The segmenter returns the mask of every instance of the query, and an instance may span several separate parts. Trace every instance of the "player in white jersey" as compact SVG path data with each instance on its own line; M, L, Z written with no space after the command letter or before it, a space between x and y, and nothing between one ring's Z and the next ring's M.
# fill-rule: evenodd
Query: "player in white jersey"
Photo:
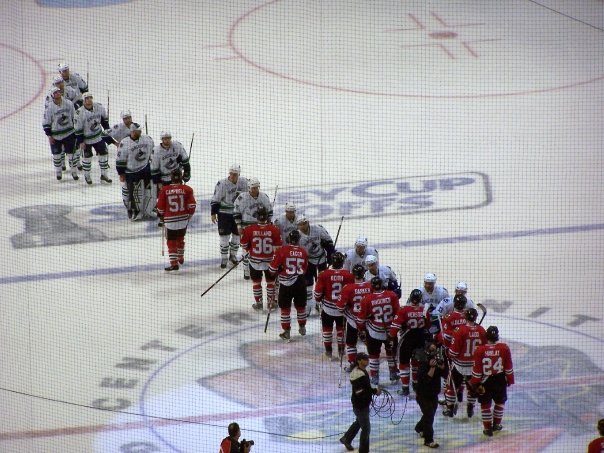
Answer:
M59 87L53 87L51 90L52 102L45 108L43 120L43 129L49 141L57 180L62 180L62 167L64 162L65 154L68 155L72 176L74 180L78 180L77 169L77 162L75 158L75 146L74 123L75 109L73 103L62 96Z
M436 285L437 278L435 274L429 272L424 275L424 285L421 287L417 287L422 293L422 306L428 305L430 310L434 310L441 301L449 296L447 289L442 286Z
M248 183L248 191L239 194L234 203L233 216L240 236L244 228L249 225L257 223L256 212L260 206L264 207L268 213L268 221L271 222L273 211L272 204L267 194L260 191L260 181L256 178L251 178ZM247 257L243 257L244 279L249 280L249 269Z
M279 217L275 219L273 223L280 229L283 243L285 244L290 232L297 229L297 223L296 208L295 204L291 202L287 202L285 205L285 213Z
M454 297L448 296L441 301L436 307L433 312L434 316L438 315L442 318L454 310ZM466 302L465 309L473 308L474 309L478 309L473 300L467 296L468 287L466 282L461 281L456 284L455 295L462 295L466 297Z
M392 291L400 298L402 293L402 290L398 282L395 272L388 266L379 264L377 256L372 255L367 255L364 262L365 266L367 270L365 274L365 281L371 281L372 278L376 277L380 277L385 288Z
M128 217L132 220L139 220L145 217L150 218L154 218L153 211L156 200L151 199L151 185L150 160L154 145L153 141L148 135L142 135L142 127L137 123L132 123L130 136L123 139L119 145L116 157L116 169L120 177L120 181L127 183L129 196L127 208L128 210Z
M110 129L105 131L107 138L106 142L109 144L113 144L117 147L122 140L130 135L130 128L133 122L131 111L127 109L122 111L120 115L122 119L122 123L117 123ZM122 200L127 209L129 205L129 196L127 184L126 182L121 182L121 188Z
M307 314L310 314L316 305L313 295L313 286L318 275L322 271L326 269L331 261L331 257L335 251L333 240L325 228L321 225L310 225L309 221L304 215L300 215L297 220L297 227L301 234L300 244L307 252L309 256L309 263L307 271L305 275L306 279L307 301Z
M75 108L79 108L83 103L82 94L88 91L88 85L87 83L80 74L70 71L68 64L64 63L60 63L58 66L58 70L60 74L64 81L65 85L71 87L75 91L77 95L77 99L74 103Z
M97 153L101 173L100 182L113 183L107 174L109 168L108 161L108 150L103 136L104 130L109 128L109 125L106 111L103 105L93 100L93 95L87 92L83 94L84 103L82 107L76 111L75 118L75 129L76 143L83 154L82 163L85 179L87 184L92 185L92 180L90 175L91 169L91 159L93 155L93 148Z
M368 255L372 255L379 259L379 255L377 250L373 247L368 246L368 242L367 238L363 236L359 236L356 240L354 244L354 248L349 249L346 253L346 259L344 265L344 269L351 271L353 267L357 264L365 265L364 264L365 259Z
M234 203L241 193L247 192L248 188L248 182L246 178L240 177L241 167L237 164L232 164L229 169L229 174L227 178L218 181L215 187L210 203L212 223L217 224L219 236L219 245L221 258L220 267L224 269L227 265L227 258L230 250L230 259L233 264L237 264L237 253L240 243L240 236L238 228L233 215Z
M176 169L182 169L183 173L183 180L185 183L189 181L191 176L191 169L188 155L183 146L178 140L172 140L172 134L168 131L162 131L160 135L161 143L155 146L151 159L151 174L153 181L157 186L158 192L164 184L170 184L171 180L171 172Z
M77 100L81 93L75 91L74 89L68 86L65 86L63 78L60 76L56 76L53 80L53 86L58 87L61 91L61 95L73 103ZM45 109L50 102L52 102L52 98L49 92L45 99Z

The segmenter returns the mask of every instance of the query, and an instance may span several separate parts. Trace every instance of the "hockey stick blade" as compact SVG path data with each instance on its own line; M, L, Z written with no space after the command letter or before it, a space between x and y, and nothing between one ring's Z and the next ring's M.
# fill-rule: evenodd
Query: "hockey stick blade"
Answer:
M484 319L487 314L487 308L481 303L477 303L477 307L482 311L482 315L478 325L481 325Z

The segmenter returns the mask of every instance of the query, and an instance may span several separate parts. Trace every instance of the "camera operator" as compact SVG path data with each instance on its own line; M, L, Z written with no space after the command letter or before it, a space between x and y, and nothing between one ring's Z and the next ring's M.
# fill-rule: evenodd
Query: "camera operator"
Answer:
M445 367L444 358L439 352L435 343L431 341L427 341L423 349L416 350L415 358L419 363L417 388L416 389L416 400L422 413L422 417L415 426L415 430L424 440L424 445L431 448L438 448L439 444L434 441L434 432L433 427L434 417L438 407L438 396L441 390L441 379L445 372Z
M219 453L249 453L254 442L253 440L248 440L242 439L241 443L239 439L241 436L241 431L239 425L234 422L228 425L228 434L230 435L222 440Z

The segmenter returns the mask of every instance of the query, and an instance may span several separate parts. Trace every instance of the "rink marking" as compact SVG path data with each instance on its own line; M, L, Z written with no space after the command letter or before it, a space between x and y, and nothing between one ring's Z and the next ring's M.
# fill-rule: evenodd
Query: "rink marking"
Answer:
M512 231L496 233L480 234L402 241L373 244L378 249L390 249L420 247L458 243L502 240L562 234L568 234L604 230L604 223L598 223L561 227L554 227ZM108 268L99 268L86 270L12 276L0 278L0 285L56 280L141 272L160 271L165 267L165 263L124 266ZM219 258L187 261L185 269L193 267L214 266L219 264Z

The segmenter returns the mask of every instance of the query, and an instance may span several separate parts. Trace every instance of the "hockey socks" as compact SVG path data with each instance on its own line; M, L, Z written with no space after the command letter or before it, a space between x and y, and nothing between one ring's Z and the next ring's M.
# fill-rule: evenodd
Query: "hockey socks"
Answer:
M177 266L178 264L178 251L177 253L179 241L178 239L168 239L167 242L168 254L171 266Z
M502 422L504 411L504 404L497 404L497 402L494 406L493 413L493 425L496 426L500 426Z
M183 265L184 261L184 254L185 244L184 237L178 239L177 251L178 263Z
M263 300L262 280L253 280L252 282L252 286L253 294L255 302L261 306L262 306Z
M284 331L287 331L291 329L291 309L289 308L282 308L281 311L280 318L281 326Z
M486 403L481 403L481 414L483 425L485 431L489 431L492 430L493 424L493 416L491 412L491 403L490 401Z

